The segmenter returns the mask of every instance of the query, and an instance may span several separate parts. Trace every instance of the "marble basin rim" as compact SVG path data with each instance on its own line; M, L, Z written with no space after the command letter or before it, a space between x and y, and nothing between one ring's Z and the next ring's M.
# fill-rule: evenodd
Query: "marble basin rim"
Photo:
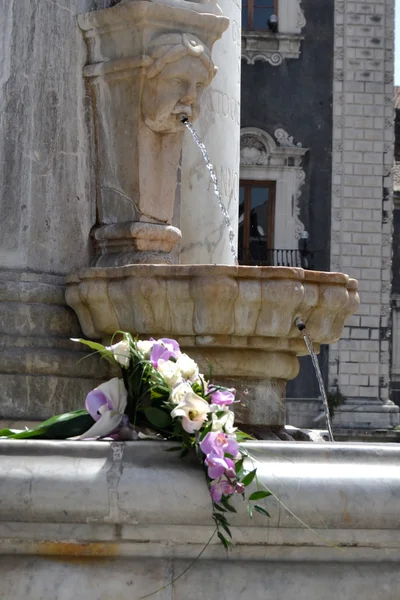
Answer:
M357 310L359 302L357 281L341 273L309 271L300 268L215 265L156 265L138 264L119 267L101 268L90 268L71 274L67 278L66 301L77 313L83 332L88 338L106 340L118 330L128 331L141 337L160 335L177 338L185 347L236 348L284 352L296 355L308 354L304 342L294 322L297 316L303 320L318 351L320 344L333 343L339 339L346 319Z

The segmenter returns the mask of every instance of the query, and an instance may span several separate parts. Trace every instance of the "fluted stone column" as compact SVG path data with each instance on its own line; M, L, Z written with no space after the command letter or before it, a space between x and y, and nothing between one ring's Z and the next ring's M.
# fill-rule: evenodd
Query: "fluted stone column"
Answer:
M221 0L219 4L224 15L230 19L230 24L222 39L216 42L213 51L213 59L218 68L218 72L207 92L207 101L200 117L195 126L209 153L211 160L215 166L223 201L228 210L234 231L237 236L238 221L240 130L240 75L241 53L241 6L239 0ZM230 249L228 233L211 184L210 177L199 150L187 132L182 149L182 170L180 204L180 226L182 233L180 262L186 264L233 264L233 257Z

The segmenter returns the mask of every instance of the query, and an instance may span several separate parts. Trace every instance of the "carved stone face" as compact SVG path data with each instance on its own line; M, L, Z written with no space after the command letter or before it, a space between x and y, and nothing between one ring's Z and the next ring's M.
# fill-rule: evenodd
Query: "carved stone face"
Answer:
M145 80L142 95L142 104L141 108L144 121L149 128L158 133L172 133L182 129L182 124L179 120L179 115L184 114L193 122L199 115L201 94L209 82L209 73L200 59L189 55L177 61L166 65L160 73L153 78Z

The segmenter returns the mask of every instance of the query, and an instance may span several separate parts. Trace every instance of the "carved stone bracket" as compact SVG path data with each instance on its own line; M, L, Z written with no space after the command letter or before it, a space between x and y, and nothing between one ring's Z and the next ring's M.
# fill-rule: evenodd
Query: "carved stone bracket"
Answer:
M88 63L84 69L84 75L89 81L93 95L97 156L97 228L93 232L95 250L94 265L113 266L137 262L170 263L169 253L180 238L180 232L171 227L174 205L177 174L185 128L179 116L184 115L192 121L197 118L204 100L203 91L210 83L217 71L211 57L212 47L228 26L229 20L223 16L217 4L205 4L183 0L169 0L153 2L125 0L112 8L86 13L79 16L78 21L86 40L88 51Z

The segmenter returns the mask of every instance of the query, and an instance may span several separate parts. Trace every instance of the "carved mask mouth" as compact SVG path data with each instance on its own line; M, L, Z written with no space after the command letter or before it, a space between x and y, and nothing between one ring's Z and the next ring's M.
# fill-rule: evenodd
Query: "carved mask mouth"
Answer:
M182 121L181 117L185 116L188 120L189 119L193 116L193 109L191 106L187 105L177 104L172 112L177 115L178 120Z

